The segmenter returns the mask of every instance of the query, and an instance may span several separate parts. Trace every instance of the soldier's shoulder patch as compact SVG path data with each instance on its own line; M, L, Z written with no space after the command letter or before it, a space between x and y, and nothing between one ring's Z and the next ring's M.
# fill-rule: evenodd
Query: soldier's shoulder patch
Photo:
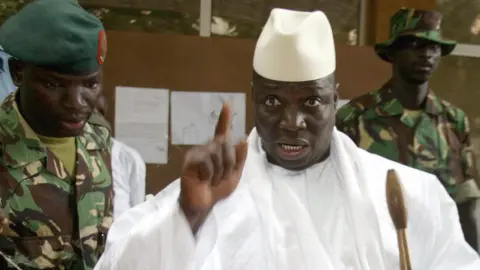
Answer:
M107 51L107 39L106 35L105 30L101 30L102 31L99 32L98 39L97 60L99 65L103 65L104 61L105 62Z

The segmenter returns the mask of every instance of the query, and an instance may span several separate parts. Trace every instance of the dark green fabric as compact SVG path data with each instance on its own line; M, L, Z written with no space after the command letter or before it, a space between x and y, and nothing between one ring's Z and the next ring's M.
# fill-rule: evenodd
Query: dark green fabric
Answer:
M85 10L74 0L37 0L27 5L18 13L7 20L0 28L0 45L3 50L15 58L31 64L48 68L65 74L90 73L99 70L102 61L98 61L100 32L105 30L99 19Z
M425 10L421 10L410 8L402 8L393 15L390 22L389 40L375 44L375 50L378 56L384 60L390 62L387 56L388 51L391 45L399 38L405 36L413 36L435 42L441 45L442 51L442 55L448 55L453 51L456 45L456 42L452 40L447 40L442 37L441 30L442 14L436 11Z

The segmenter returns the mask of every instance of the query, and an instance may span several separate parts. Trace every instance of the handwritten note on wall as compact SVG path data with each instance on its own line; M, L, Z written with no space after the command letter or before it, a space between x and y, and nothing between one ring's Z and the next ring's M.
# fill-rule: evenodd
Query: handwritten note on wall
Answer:
M169 107L169 90L165 89L126 87L116 87L115 126L115 138L138 151L146 163L159 164L166 164L168 160L168 129Z

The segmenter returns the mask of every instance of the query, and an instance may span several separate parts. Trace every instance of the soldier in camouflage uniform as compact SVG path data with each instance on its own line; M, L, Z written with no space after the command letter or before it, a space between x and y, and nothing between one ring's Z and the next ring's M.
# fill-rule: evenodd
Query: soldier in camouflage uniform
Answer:
M11 74L18 90L8 96L0 107L0 205L9 224L3 227L0 236L0 250L23 269L55 269L88 270L93 268L103 251L107 232L112 222L113 198L111 167L111 134L104 121L94 121L96 101L101 95L102 67L106 53L106 36L101 22L94 16L82 9L75 0L42 0L33 2L3 24L0 30L0 46L13 57L9 62Z
M409 8L398 11L391 19L390 32L390 40L376 45L375 48L377 55L386 61L392 63L393 70L391 79L378 90L356 98L338 110L336 124L338 129L346 134L360 147L368 151L415 168L431 173L437 176L458 205L462 224L467 241L477 250L477 239L478 223L474 217L476 203L480 195L475 179L469 124L467 117L462 110L439 98L429 89L428 79L439 63L441 56L450 54L456 45L454 41L442 39L440 32L442 15L438 12L417 10Z

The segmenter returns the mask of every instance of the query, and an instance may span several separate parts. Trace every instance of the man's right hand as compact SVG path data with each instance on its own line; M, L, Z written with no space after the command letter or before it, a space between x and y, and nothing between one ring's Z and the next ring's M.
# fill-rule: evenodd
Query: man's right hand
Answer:
M213 140L208 144L192 148L185 154L183 167L181 175L181 188L179 200L180 205L194 232L198 229L210 211L217 202L228 197L236 188L240 180L247 155L248 148L248 144L245 140L236 145L229 143L229 134L231 122L231 108L228 104L224 104L215 130L215 134Z

